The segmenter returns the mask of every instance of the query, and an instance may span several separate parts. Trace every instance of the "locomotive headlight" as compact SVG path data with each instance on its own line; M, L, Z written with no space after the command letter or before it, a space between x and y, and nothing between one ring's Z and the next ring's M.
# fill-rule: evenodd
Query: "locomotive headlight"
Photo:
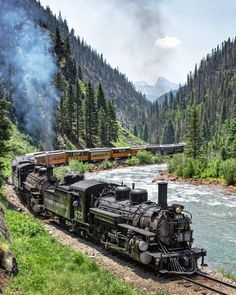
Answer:
M138 245L140 251L146 251L148 248L148 243L147 243L144 241L140 241Z
M182 212L182 207L181 206L177 206L175 209L175 211L178 215L179 214Z

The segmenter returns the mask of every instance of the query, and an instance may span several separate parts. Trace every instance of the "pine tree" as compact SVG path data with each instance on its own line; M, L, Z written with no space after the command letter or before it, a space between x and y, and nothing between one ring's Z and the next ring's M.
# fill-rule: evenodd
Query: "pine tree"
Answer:
M65 59L65 64L63 68L63 72L67 80L74 84L75 86L77 74L76 66L76 62L74 56L72 56L71 52L70 41L70 40L67 36L64 47L65 49L65 55L64 53Z
M133 133L137 138L138 136L138 134L137 125L134 125Z
M97 109L94 96L94 92L91 83L88 83L85 101L85 121L86 133L85 131L86 143L87 147L92 147L95 145L97 137Z
M82 132L81 128L81 124L80 121L83 120L82 107L82 94L79 82L77 79L76 88L76 99L75 97L76 105L76 133L79 140L79 138Z
M114 141L116 141L118 138L118 124L116 116L115 105L113 100L109 100L108 105L108 113L109 131L109 142Z
M101 108L102 109L106 112L107 112L107 104L105 98L104 92L103 91L102 86L103 85L99 84L97 92L97 104L98 112Z
M100 109L98 117L99 117L99 126L98 131L99 139L101 147L104 147L109 145L109 127L108 123L107 116L106 112L102 109Z
M143 140L146 142L148 141L148 132L147 123L146 125L145 123L144 128Z
M57 26L56 30L55 39L55 47L54 45L55 52L58 58L58 59L59 64L64 55L64 51L63 44L61 37L60 32Z
M68 102L67 109L68 115L67 113L69 132L71 134L73 130L73 126L75 121L75 114L76 116L75 109L75 97L74 88L72 84L70 82L69 86L68 95Z
M78 71L78 77L82 82L83 80L83 75L81 66L79 64Z
M3 158L7 152L8 151L7 142L10 138L10 122L7 116L7 113L8 103L4 97L2 92L0 88L0 186L2 185L3 179L3 175L4 165Z
M175 137L173 124L171 120L169 119L165 127L162 141L164 145L165 144L173 144L175 141Z
M226 151L226 157L229 158L236 158L236 118L234 118L230 123L228 134L227 146Z
M189 157L191 157L195 159L200 157L201 155L203 145L203 141L201 125L200 118L200 112L199 108L195 105L194 104L190 111L187 129L186 142L187 144L185 148L185 154Z

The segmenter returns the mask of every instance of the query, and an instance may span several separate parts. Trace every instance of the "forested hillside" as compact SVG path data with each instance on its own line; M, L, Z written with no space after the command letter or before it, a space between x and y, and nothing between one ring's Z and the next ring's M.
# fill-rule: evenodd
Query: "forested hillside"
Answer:
M69 29L66 20L62 18L60 14L57 18L51 11L49 7L45 9L35 0L18 0L20 1L10 0L10 2L15 2L15 5L21 5L28 13L32 21L47 29L55 35L57 28L61 35L62 39L69 41L71 52L75 60L78 71L82 70L82 75L85 82L90 82L94 85L102 84L107 99L114 99L119 116L126 125L126 126L133 126L134 122L138 122L140 117L144 116L149 103L140 92L139 94L135 89L133 84L129 82L127 77L116 69L113 69L106 61L104 57L89 46L86 41L75 35L73 28Z
M204 143L210 143L212 150L225 150L230 136L230 129L233 128L231 120L236 116L236 39L231 40L229 39L216 48L196 65L194 71L189 73L187 77L187 82L185 86L180 87L175 96L171 95L168 100L166 96L165 102L160 106L156 101L150 109L148 119L146 123L149 131L148 139L153 142L169 143L185 141L187 132L187 127L192 107L195 105L199 118L199 130L202 134Z
M0 74L3 97L10 102L10 118L22 130L27 132L33 139L35 143L40 145L45 149L50 149L56 147L61 147L66 144L68 148L79 147L107 146L118 139L119 124L117 120L117 113L120 122L125 128L130 128L141 119L145 121L148 104L146 100L140 93L136 92L133 84L129 82L127 78L116 69L112 69L100 55L82 40L74 35L74 30L69 31L66 20L62 19L61 15L55 17L48 6L45 10L36 0L11 0L7 2L0 1L1 11L0 57L1 63Z

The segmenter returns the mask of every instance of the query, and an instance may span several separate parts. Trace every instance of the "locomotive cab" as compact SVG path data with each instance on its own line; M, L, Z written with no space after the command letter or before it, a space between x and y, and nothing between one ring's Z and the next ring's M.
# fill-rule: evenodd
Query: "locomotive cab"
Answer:
M77 195L78 203L80 204L81 212L80 216L82 216L82 220L87 223L88 222L89 208L93 207L96 199L107 185L106 183L102 182L93 179L89 179L87 180L83 180L75 183L70 186L70 188L73 192L76 197ZM78 213L78 207L76 208L75 206L75 211L76 209Z

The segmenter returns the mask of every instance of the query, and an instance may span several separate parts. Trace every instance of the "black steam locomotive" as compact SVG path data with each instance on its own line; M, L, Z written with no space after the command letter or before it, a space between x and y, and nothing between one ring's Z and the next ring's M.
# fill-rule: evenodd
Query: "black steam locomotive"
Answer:
M122 184L120 185L102 182L92 179L85 180L82 176L73 175L69 174L65 176L63 184L59 184L53 173L52 167L36 166L31 155L14 159L12 166L12 175L13 183L33 211L39 214L49 214L59 223L67 225L70 230L88 238L92 238L102 243L105 247L125 254L145 265L153 265L157 271L164 273L178 273L193 274L198 268L197 262L200 257L203 265L206 250L192 247L193 240L191 226L191 214L184 211L184 207L179 204L167 205L167 183L158 183L158 203L149 201L147 191L143 189L130 188Z

